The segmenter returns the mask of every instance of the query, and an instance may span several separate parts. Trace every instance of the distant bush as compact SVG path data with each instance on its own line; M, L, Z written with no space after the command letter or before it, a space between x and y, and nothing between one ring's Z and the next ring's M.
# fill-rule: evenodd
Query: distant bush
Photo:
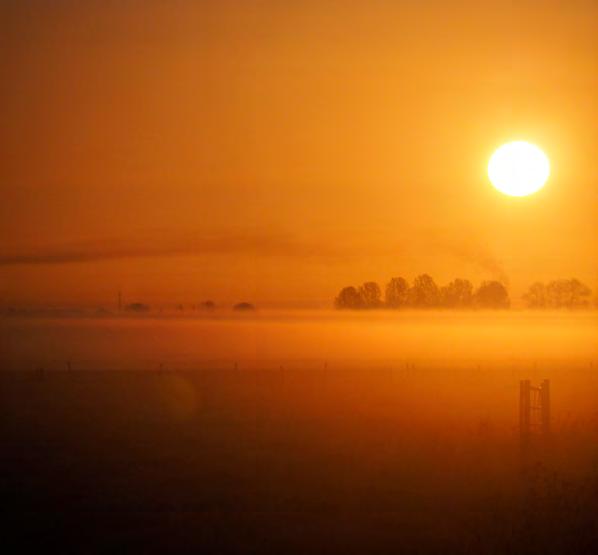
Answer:
M233 306L233 310L238 311L253 311L257 308L252 304L247 302L241 302L239 303L238 303Z
M136 303L132 303L125 306L125 311L139 313L145 313L149 311L150 309L149 305L144 304L139 302L134 302Z

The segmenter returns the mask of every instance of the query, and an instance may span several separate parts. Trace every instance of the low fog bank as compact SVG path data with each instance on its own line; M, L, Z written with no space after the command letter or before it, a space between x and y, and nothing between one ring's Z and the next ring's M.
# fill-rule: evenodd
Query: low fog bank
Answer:
M176 369L212 367L288 366L321 368L325 364L341 360L345 366L383 366L388 362L441 362L446 366L467 361L472 364L539 363L550 361L575 361L588 366L598 359L598 312L391 312L382 311L352 312L295 310L283 311L269 310L250 313L217 313L201 318L17 318L0 319L0 362L3 369L30 369L38 367L64 369L68 364L73 369L155 369L161 365Z

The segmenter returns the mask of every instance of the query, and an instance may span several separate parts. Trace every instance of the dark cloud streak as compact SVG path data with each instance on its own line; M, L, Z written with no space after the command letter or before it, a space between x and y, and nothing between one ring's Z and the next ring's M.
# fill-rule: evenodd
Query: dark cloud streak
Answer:
M342 255L341 249L334 249L319 244L306 242L284 233L277 234L215 234L201 237L189 236L174 238L154 237L141 241L103 241L83 242L38 248L24 248L11 252L0 252L0 266L61 264L93 262L118 259L183 256L242 254L261 256L277 256L311 258L335 258Z

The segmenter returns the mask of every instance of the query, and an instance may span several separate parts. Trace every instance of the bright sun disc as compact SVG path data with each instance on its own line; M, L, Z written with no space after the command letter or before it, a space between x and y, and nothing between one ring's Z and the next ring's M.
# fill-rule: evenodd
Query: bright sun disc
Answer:
M547 157L540 148L524 141L516 141L505 144L496 150L490 159L488 166L488 175L493 186L500 191L511 196L526 196L536 192L544 186L550 174L550 164Z

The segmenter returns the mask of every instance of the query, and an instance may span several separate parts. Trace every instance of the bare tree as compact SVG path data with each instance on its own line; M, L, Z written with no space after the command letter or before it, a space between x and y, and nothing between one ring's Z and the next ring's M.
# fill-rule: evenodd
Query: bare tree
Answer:
M379 285L375 282L369 281L371 282L366 282L360 287L359 292L364 303L364 308L377 308L381 307L382 303L381 299L382 293Z
M438 306L439 296L439 291L438 287L431 276L427 274L421 274L415 278L413 285L409 290L408 295L408 299L409 305L418 308L428 308Z
M407 304L407 301L409 286L406 280L401 277L393 277L386 286L385 295L385 305L391 308L398 308Z
M494 280L492 281L484 281L477 290L474 298L476 306L483 308L502 309L509 308L510 302L508 292L505 286L499 282Z
M362 297L360 293L356 288L352 286L342 288L335 300L335 307L338 309L360 309L364 308L364 302Z
M589 303L589 298L591 294L590 288L575 278L570 279L563 279L552 281L546 286L547 305L552 308L570 308L568 309L588 307Z
M440 305L449 308L462 308L471 307L473 300L473 285L469 280L457 278L455 279L447 285L440 288L439 296L440 298Z
M539 308L546 308L548 305L547 292L547 288L543 283L539 282L535 282L529 287L528 291L524 294L522 298L526 303L528 308L538 309Z

